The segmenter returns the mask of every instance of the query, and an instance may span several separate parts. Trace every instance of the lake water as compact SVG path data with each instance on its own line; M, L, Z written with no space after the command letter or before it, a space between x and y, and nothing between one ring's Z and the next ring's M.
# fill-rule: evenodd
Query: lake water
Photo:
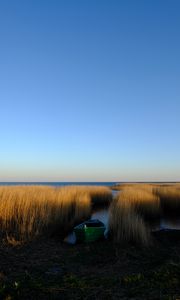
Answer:
M111 186L115 184L117 184L117 182L0 182L0 186L6 186L23 185L37 185L52 186L57 187L64 186L79 185L84 186L88 185L93 186Z
M157 221L152 222L150 226L151 226L153 232L154 231L164 229L180 230L180 216L163 216ZM91 218L94 219L98 219L104 223L107 229L108 229L109 215L108 209L102 209L97 211L96 211L92 214Z

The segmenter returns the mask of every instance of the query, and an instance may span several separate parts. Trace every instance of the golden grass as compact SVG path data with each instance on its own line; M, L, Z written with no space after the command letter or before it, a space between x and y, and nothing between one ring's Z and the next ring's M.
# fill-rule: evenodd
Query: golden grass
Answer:
M112 203L110 207L110 231L116 241L121 242L125 241L127 242L132 241L146 245L150 239L150 223L145 221L148 221L154 219L153 222L156 220L160 220L160 216L171 212L178 213L180 212L180 184L166 184L125 184L116 187L121 191L119 193Z
M122 184L118 184L111 187L114 190L120 191L130 189L140 189L138 188L145 189L150 189L150 191L153 187L153 184L139 183L126 183Z
M75 224L84 220L90 217L92 203L100 201L102 203L104 198L105 203L109 198L109 189L105 187L88 187L74 186L58 188L43 186L16 186L12 187L0 187L0 229L2 233L12 239L14 238L23 241L30 240L40 235L44 234L48 235L55 234L62 236L70 230L72 229Z
M116 242L121 243L127 243L131 242L147 246L150 242L150 234L144 222L142 217L138 214L134 207L134 206L131 201L127 199L126 194L126 192L122 192L121 195L119 195L115 198L110 206L109 227L110 234Z
M137 184L124 184L115 186L116 190L120 191L117 196L112 203L110 207L110 231L116 241L121 242L125 241L128 242L132 241L146 245L150 239L150 222L145 222L154 219L153 222L156 220L160 220L160 216L166 213L166 215L171 213L171 212L179 214L180 210L180 183L144 184L139 183Z
M85 187L85 188L88 192L90 196L92 204L95 206L108 205L111 203L112 199L112 194L111 190L107 187L100 187L93 186L95 187Z
M154 193L154 184L143 184L137 183L139 184L123 184L120 188L120 196L118 197L126 198L127 201L130 201L138 213L142 215L145 219L158 218L156 217L160 215L161 208L160 210L160 200L158 195Z
M125 183L121 184L117 184L111 187L111 189L119 191L126 190L130 188L131 189L143 189L147 190L147 189L152 191L154 188L163 187L171 187L175 186L180 188L180 183Z
M160 200L158 196L153 194L151 188L146 188L142 187L144 188L129 188L120 193L119 198L121 199L125 199L131 203L136 211L142 216L146 219L148 219L157 218L160 214Z
M110 231L112 235L117 242L133 242L138 244L147 245L151 242L150 232L150 228L145 221L159 218L160 214L160 201L159 196L153 193L153 186L148 184L129 184L123 186L117 196L112 203L110 207L110 219L109 223Z
M161 205L164 212L175 212L179 213L180 209L180 185L178 184L171 186L162 186L155 189L154 188L154 193L160 197Z
M16 241L25 241L33 239L41 235L49 235L56 234L62 238L72 229L74 225L83 221L90 217L92 210L92 206L96 206L104 204L110 204L110 222L109 220L110 231L115 240L120 242L123 241L127 242L131 241L145 245L147 245L150 239L150 228L148 229L146 221L154 218L158 219L161 211L169 212L171 211L176 212L180 212L180 184L169 185L151 184L124 184L115 199L112 201L112 194L110 189L106 187L88 186L71 186L58 188L43 186L22 186L0 187L0 225L1 235L6 237L12 244L16 244Z

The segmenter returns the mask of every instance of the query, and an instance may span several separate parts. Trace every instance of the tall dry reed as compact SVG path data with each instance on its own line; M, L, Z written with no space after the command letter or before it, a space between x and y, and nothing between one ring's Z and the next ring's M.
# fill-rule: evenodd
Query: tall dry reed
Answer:
M162 186L155 189L154 188L154 193L160 197L161 204L162 210L166 213L179 213L180 211L180 185L178 184L174 185L168 186Z
M110 207L110 229L116 241L134 241L146 244L149 239L150 223L145 221L159 221L161 216L166 212L166 216L172 213L179 214L180 210L180 184L165 183L159 184L137 184L125 184L117 186L117 190L121 190L116 198L112 203Z
M116 242L121 243L130 243L132 242L138 244L147 246L150 242L150 234L147 227L146 226L142 217L138 214L133 205L126 197L127 196L122 194L126 192L122 192L120 198L120 195L115 198L110 206L109 226L109 230L110 234Z
M112 194L111 190L107 187L97 186L92 187L88 186L90 187L86 187L86 189L88 192L91 198L92 204L94 206L109 205L111 203L112 199Z
M117 184L111 187L114 190L118 190L120 191L130 189L139 189L152 190L152 189L154 185L155 184L145 183L124 183L122 184Z
M0 229L2 233L20 240L29 240L43 234L47 235L56 234L62 236L70 230L72 229L75 224L84 220L90 217L92 203L95 197L103 202L103 197L106 203L110 191L103 188L105 187L86 187L74 186L59 188L40 186L15 186L13 187L0 187Z
M120 193L120 199L123 198L130 202L133 206L136 211L145 219L147 220L149 219L153 219L159 217L160 213L160 200L158 196L153 194L151 188L143 188L137 187L139 188L129 188Z

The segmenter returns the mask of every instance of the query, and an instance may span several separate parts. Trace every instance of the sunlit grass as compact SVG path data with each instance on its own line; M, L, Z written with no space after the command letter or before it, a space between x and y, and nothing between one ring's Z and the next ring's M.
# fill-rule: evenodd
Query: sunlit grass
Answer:
M110 231L115 240L119 242L128 241L134 241L141 244L147 244L150 239L151 223L152 222L160 221L160 218L163 218L164 214L169 214L172 212L176 214L180 212L180 184L166 184L125 184L117 186L117 190L121 190L117 196L112 203L110 207Z
M122 194L117 196L113 201L110 207L109 228L110 234L116 242L121 243L130 243L132 242L137 244L148 245L150 242L150 235L148 230L143 219L136 211L132 202L128 199L127 198L125 192L122 192Z
M160 197L161 204L162 208L165 213L171 213L169 212L179 213L180 211L180 185L178 184L171 186L162 186L155 189L154 188L154 193Z
M154 188L163 187L171 187L175 186L180 188L180 183L123 183L121 184L117 184L111 187L114 190L120 191L130 189L139 189L151 190L151 192Z
M110 231L115 240L120 241L131 241L146 245L150 239L150 233L149 220L159 220L164 212L168 213L172 212L179 213L180 209L180 184L169 185L167 184L162 185L158 184L124 184L115 199L112 202L112 194L110 189L106 187L88 186L71 186L58 188L43 186L24 186L0 187L0 225L1 235L14 243L17 241L24 241L31 240L41 235L47 236L52 235L56 235L62 238L77 224L89 218L92 212L92 207L106 204L110 205Z
M128 184L123 186L118 194L112 203L110 207L110 218L109 222L110 232L113 237L115 241L122 243L127 242L133 242L138 244L147 245L151 243L151 238L150 233L151 229L149 224L146 221L159 218L161 209L160 208L160 200L158 196L153 193L153 186L146 184Z
M121 192L119 196L120 200L124 199L132 204L134 208L143 218L147 220L148 219L157 218L160 214L160 200L158 196L153 194L151 190L152 189L144 188L128 188L128 189Z
M140 189L138 188L152 190L153 186L154 186L153 184L139 183L125 183L121 184L117 184L111 187L114 190L120 191L130 189Z
M61 237L70 230L72 229L75 224L84 220L90 217L92 204L100 202L103 203L103 199L106 204L108 198L110 201L109 193L111 193L107 187L88 187L74 186L59 188L40 186L15 186L13 187L0 187L0 229L2 234L6 235L10 238L14 238L20 240L30 240L40 235L50 235L55 234Z

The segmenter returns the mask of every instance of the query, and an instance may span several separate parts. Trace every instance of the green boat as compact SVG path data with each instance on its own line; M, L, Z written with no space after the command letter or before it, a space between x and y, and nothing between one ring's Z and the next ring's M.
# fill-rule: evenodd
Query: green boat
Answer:
M83 222L75 227L74 226L74 231L76 236L77 242L91 242L96 241L104 237L105 226L101 221L94 219Z

